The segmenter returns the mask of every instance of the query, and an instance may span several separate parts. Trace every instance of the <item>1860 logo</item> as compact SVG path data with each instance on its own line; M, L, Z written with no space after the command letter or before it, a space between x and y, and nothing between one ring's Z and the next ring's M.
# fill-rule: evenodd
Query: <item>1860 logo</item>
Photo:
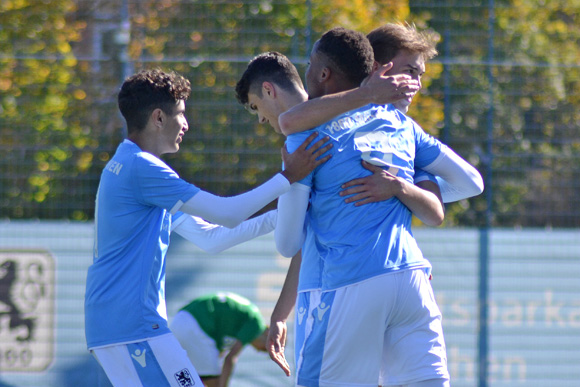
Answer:
M54 259L47 250L0 250L0 372L42 371L48 367L54 358Z

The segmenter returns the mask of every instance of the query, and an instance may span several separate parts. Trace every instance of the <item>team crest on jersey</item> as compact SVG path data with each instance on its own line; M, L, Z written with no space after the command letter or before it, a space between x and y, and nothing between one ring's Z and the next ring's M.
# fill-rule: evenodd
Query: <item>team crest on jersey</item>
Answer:
M186 368L174 374L175 379L176 379L180 386L185 387L190 387L195 386L195 382L191 374L187 368Z
M46 369L54 359L54 259L48 251L41 250L0 250L0 372L38 372Z

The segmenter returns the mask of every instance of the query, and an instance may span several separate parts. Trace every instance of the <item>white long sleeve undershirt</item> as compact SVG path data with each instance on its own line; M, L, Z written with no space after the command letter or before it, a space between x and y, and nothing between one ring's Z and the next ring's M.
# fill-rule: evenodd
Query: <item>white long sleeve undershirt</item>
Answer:
M444 151L439 155L435 161L422 169L436 176L440 189L444 204L461 200L481 194L484 188L483 180L479 172L470 164L454 152L451 148L445 147Z
M233 228L228 228L208 222L198 217L186 214L184 214L175 221L172 225L172 232L175 232L205 251L212 253L217 253L244 242L273 231L276 225L277 215L277 211L273 210L251 219L245 221Z
M281 174L276 174L275 176L263 184L250 191L231 197L222 197L203 191L199 192L186 202L179 206L174 207L172 213L179 211L202 218L209 222L225 226L229 228L233 228L290 189L290 184L286 178Z
M275 232L275 237L276 247L279 253L285 257L293 257L301 247L306 236L303 232L311 188L308 186L298 183L293 183L288 192L280 196L278 200L278 219Z

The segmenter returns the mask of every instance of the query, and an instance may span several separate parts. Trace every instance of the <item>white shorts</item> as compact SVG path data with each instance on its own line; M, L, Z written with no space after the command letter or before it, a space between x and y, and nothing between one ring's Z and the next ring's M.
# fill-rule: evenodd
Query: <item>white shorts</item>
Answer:
M203 331L193 316L188 311L180 310L175 316L171 322L170 329L187 353L187 355L201 377L218 376L221 374L221 364L220 353L214 340Z
M116 345L94 349L91 351L104 370L112 384L116 387L133 387L137 386L152 387L164 386L181 387L199 387L203 385L195 369L188 358L186 353L172 334L167 334L139 342L127 344Z
M303 347L297 360L297 386L318 387L376 387L379 382L385 385L399 385L434 379L449 379L441 321L441 314L436 304L428 277L423 269L414 269L380 276L332 291L322 292L318 306L312 310L312 332L305 338Z

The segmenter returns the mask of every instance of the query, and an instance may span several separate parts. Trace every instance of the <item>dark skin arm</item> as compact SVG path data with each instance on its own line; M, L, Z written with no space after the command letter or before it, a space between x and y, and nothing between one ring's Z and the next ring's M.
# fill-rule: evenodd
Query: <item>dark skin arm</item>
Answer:
M418 82L405 74L399 74L391 76L385 75L392 67L392 63L380 66L367 78L359 88L349 90L316 98L296 105L279 116L279 125L283 134L288 135L306 130L322 124L347 111L361 107L370 103L383 104L391 103L415 94L420 88Z

